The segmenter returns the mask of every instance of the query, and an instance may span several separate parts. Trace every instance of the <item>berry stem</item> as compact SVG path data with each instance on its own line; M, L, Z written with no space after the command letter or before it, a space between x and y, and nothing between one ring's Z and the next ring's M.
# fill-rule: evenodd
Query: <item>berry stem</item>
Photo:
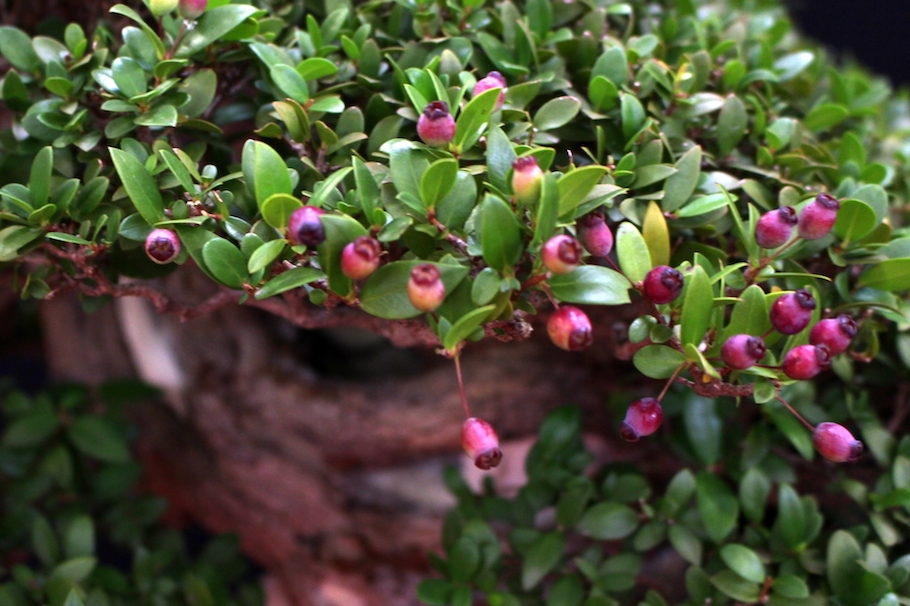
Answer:
M470 418L469 405L466 396L460 362L460 350L454 357L454 359L459 389L464 411L466 418Z
M660 393L656 399L658 403L660 403L671 385L675 382L676 378L679 374L687 365L687 362L679 365L668 380Z
M793 414L811 431L813 432L815 431L815 427L807 421L786 401L777 393L775 393L775 398L780 402Z

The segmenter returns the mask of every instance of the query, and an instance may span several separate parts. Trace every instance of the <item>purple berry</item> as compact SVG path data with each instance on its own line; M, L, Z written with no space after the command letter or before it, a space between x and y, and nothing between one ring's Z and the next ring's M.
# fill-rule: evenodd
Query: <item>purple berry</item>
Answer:
M432 312L441 305L445 297L445 287L441 279L440 271L435 265L428 263L422 263L412 268L407 288L407 293L410 303L421 312Z
M812 327L809 336L810 343L814 345L826 345L832 355L837 355L845 351L857 333L857 326L853 318L845 314L841 314L835 318L822 320Z
M548 333L553 343L561 349L569 351L582 351L591 345L593 341L592 327L588 316L575 306L562 306L550 316L547 326Z
M199 18L207 8L208 0L179 0L178 10L183 18L189 20L194 20Z
M343 273L352 280L359 280L368 277L378 268L382 251L380 243L374 238L367 236L360 236L350 243L346 245L341 254L341 268Z
M798 222L798 232L801 237L807 240L815 240L826 236L831 230L835 222L840 205L837 199L827 194L819 194L814 200L803 208L799 215Z
M294 211L289 218L288 227L288 238L295 244L304 245L311 248L317 246L326 240L325 232L321 222L320 217L325 212L321 209L313 206L302 206Z
M766 352L766 347L763 340L759 337L753 336L746 334L738 334L729 338L723 345L721 351L721 356L724 362L729 368L737 370L743 370L749 368L762 359Z
M790 378L796 380L807 380L830 367L830 353L825 345L801 345L790 350L786 355L782 364L782 371Z
M173 231L166 229L154 229L147 237L145 243L145 250L150 259L156 263L161 264L166 264L171 262L181 253L181 243L177 236Z
M650 435L658 429L662 421L662 407L657 399L649 397L637 400L631 404L627 410L625 418L621 424L619 433L622 438L631 442L637 441L640 437Z
M807 290L799 289L781 296L771 306L769 317L773 328L782 334L789 335L799 333L809 325L816 303L814 298Z
M517 199L524 204L531 204L536 200L539 194L543 172L539 166L536 157L528 155L517 158L513 163L512 189Z
M504 103L505 95L505 89L507 85L505 78L498 71L490 71L487 76L477 82L474 87L471 95L475 97L482 93L494 88L500 88L501 90L495 105L494 106L494 111L500 109Z
M426 106L418 119L417 132L422 141L431 147L445 147L453 140L456 129L456 123L449 111L448 104L443 101L433 101Z
M793 227L799 222L794 207L785 206L763 215L756 224L755 233L756 240L760 247L767 249L779 248L791 238Z
M684 280L681 272L673 268L666 266L657 266L648 272L642 284L642 293L645 298L656 304L666 304L675 300L682 292L684 284Z
M608 255L612 249L614 242L614 237L612 231L606 224L603 213L599 212L592 212L582 217L577 221L576 228L579 240L584 248L591 254L595 256L604 257Z
M569 273L576 269L581 261L582 251L581 245L574 237L566 235L558 235L549 239L544 245L542 249L541 255L543 263L547 270L555 274L564 274Z
M815 447L822 456L833 462L853 462L859 459L863 451L863 443L854 438L846 428L838 424L830 422L824 422L817 426L813 434L813 442Z
M495 431L489 423L483 420L471 417L465 421L462 431L462 445L465 451L474 462L475 466L483 470L488 470L499 465L502 458L498 437Z

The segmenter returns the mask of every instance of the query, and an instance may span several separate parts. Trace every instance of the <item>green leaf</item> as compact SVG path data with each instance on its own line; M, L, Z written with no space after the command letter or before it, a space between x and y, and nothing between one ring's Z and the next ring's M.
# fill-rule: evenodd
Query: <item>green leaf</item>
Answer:
M581 107L581 103L577 98L570 96L563 96L549 100L537 111L532 121L534 127L541 131L546 131L561 127L573 120L578 113Z
M540 196L536 211L536 221L534 225L534 235L532 241L532 247L538 246L553 236L559 219L559 212L558 185L554 173L545 173L541 182Z
M628 61L624 49L620 46L613 46L602 53L596 62L592 70L591 75L592 79L598 76L602 76L619 88L626 84L629 78L629 72Z
M690 391L684 398L685 404L683 418L687 436L692 449L703 464L710 467L720 461L722 454L723 422L717 412L715 401L698 395Z
M67 436L78 450L87 455L104 461L116 463L124 463L130 461L130 453L123 434L119 431L106 419L92 416L80 416L67 427Z
M560 217L569 215L579 206L590 193L606 172L606 168L602 166L592 165L574 169L557 180L559 196L558 213Z
M200 117L210 106L217 92L217 76L214 70L206 68L195 72L182 81L179 90L188 94L190 98L188 102L180 107L180 112L190 118Z
M846 107L838 104L830 103L826 103L813 108L806 116L803 122L806 128L815 132L821 132L826 131L838 124L848 117L849 113Z
M271 67L269 72L272 79L279 88L289 97L295 101L302 104L307 102L309 98L309 89L307 84L301 75L292 67L285 64L276 64Z
M278 193L290 195L293 193L293 188L286 164L276 150L262 142L249 139L244 145L242 153L242 171L247 188L254 196L259 207L271 196Z
M304 60L297 66L296 70L305 81L314 80L333 75L338 71L337 67L332 61L319 57L315 57Z
M492 268L509 275L513 273L513 266L520 258L523 251L522 230L514 212L508 204L495 196L487 195L481 206L481 231L480 238L484 260Z
M265 243L258 247L250 256L247 265L247 269L250 274L253 274L260 270L270 266L284 251L288 243L282 239L277 239Z
M644 125L646 117L645 110L640 101L633 94L622 94L621 101L622 134L627 143L631 142L632 137L638 133Z
M446 579L424 579L419 584L416 591L417 597L420 600L431 606L446 606L451 603L453 588L452 584Z
M361 307L366 312L383 319L403 319L417 316L421 313L409 303L407 292L407 285L412 268L424 261L418 260L393 262L381 267L368 279L360 294ZM434 263L440 271L446 293L451 293L468 274L468 268L451 262Z
M837 219L833 228L836 234L844 240L844 244L858 240L869 234L878 224L875 210L865 202L855 199L848 199L841 202L841 206L837 213Z
M711 582L719 591L735 600L747 603L754 603L758 601L759 597L760 585L749 581L729 570L722 570L710 578Z
M60 548L58 540L52 528L46 518L40 515L36 515L33 522L31 530L31 540L32 546L36 554L42 563L49 566L55 564L60 557Z
M196 190L194 180L190 173L174 152L170 149L160 149L158 154L162 159L170 171L179 182L186 192L195 193Z
M352 282L341 270L341 257L344 247L358 237L368 234L366 230L356 219L347 215L334 215L326 214L320 218L325 231L326 238L324 242L317 247L319 255L319 261L328 278L329 288L334 292L344 297L348 296L352 288Z
M867 269L859 278L859 285L890 292L900 292L910 289L910 258L898 258L881 261Z
M413 148L411 142L403 139L398 139L386 143L383 148L389 153L389 165L392 182L399 193L409 193L419 199L421 194L420 188L421 178L428 169L430 165L423 153Z
M246 260L240 250L233 244L223 238L215 237L208 241L202 248L202 253L207 268L218 282L234 290L240 290L249 279Z
M255 299L261 300L307 284L322 279L326 277L322 271L308 267L296 267L284 272L268 281L265 285L258 289L255 295Z
M203 49L231 31L249 18L259 12L257 8L249 5L237 4L228 4L207 9L197 22L195 27L185 33L174 53L174 57L182 57L190 55Z
M568 273L554 275L548 280L548 284L554 297L559 301L571 303L606 305L620 305L630 302L629 291L630 283L623 275L610 268L593 265L583 265Z
M495 305L487 305L474 310L463 316L456 321L445 335L443 341L443 348L449 351L454 351L455 347L470 336L476 329L482 325L484 321L496 307Z
M165 49L164 44L158 36L139 14L131 8L122 4L117 4L112 7L109 12L125 16L137 23L155 48L156 53L159 58L163 57L165 53Z
M303 203L297 198L291 195L283 193L276 193L271 195L262 202L261 207L262 218L268 225L284 233L287 228L290 217L294 211L303 206Z
M77 584L85 580L95 568L97 561L95 557L80 557L76 558L71 558L56 566L52 572L47 584L51 585L54 581L59 579L69 581L70 583Z
M456 131L452 144L459 150L467 150L477 141L484 127L487 123L499 96L500 89L495 88L488 90L473 98L463 109L456 122Z
M464 583L473 578L476 573L481 561L481 552L478 544L473 537L467 536L461 536L455 543L449 551L449 560L448 564L449 572L449 576L453 582L460 583Z
M648 345L636 351L633 357L633 364L645 376L656 379L667 379L683 364L687 362L686 356L674 349L666 345Z
M736 147L746 133L748 118L745 106L738 96L732 95L726 99L720 112L717 123L718 156L722 158L728 156Z
M700 265L696 265L686 280L683 302L681 321L680 339L685 344L699 345L705 337L713 311L714 295L710 279L704 269Z
M154 180L141 162L133 156L125 151L110 146L109 150L116 170L130 199L139 213L148 223L153 224L165 220L164 205L160 192Z
M643 237L636 227L631 222L622 222L619 227L616 234L616 249L620 266L624 274L633 282L641 282L653 266L648 247Z
M768 498L771 488L771 484L765 473L758 468L752 467L746 473L739 485L739 500L745 516L754 523L760 523L763 519Z
M487 169L490 181L499 191L508 191L507 176L513 162L517 157L515 150L509 139L498 125L493 124L488 130L487 137L486 159Z
M642 188L662 181L677 173L677 168L671 166L660 164L653 164L640 167L635 170L635 180L632 185L633 188Z
M792 550L802 546L806 532L807 520L799 496L789 484L781 484L779 490L779 502L778 515L775 528L780 534L784 541Z
M765 569L757 553L744 545L738 544L726 544L721 548L720 553L721 558L728 567L740 576L755 583L762 583L765 579Z
M40 208L47 203L49 196L49 192L53 167L53 148L49 146L41 149L36 155L31 167L29 182L29 193L31 206L36 209Z
M576 525L576 530L585 536L599 540L614 540L624 538L630 535L637 529L639 522L638 516L635 511L624 505L614 502L601 502L588 509Z
M455 184L458 170L458 162L454 159L449 158L438 160L431 164L421 178L420 183L420 189L422 200L428 209L434 209L439 202L449 193Z
M74 558L94 555L95 550L95 532L93 520L89 515L78 515L69 520L64 535L64 550L67 558Z
M650 257L655 265L668 265L670 261L670 236L666 220L660 207L655 201L650 201L642 223L642 235L649 249Z
M669 528L668 537L672 546L679 554L686 561L693 565L700 565L703 557L703 545L697 536L687 527L681 524L675 524Z
M529 591L540 583L556 566L562 558L566 540L562 532L557 531L544 534L537 538L530 546L524 556L522 564L521 579L522 590Z
M457 171L455 185L449 193L436 207L436 216L438 221L450 229L460 229L470 216L477 203L477 185L473 176L465 171Z
M727 205L727 197L722 193L694 197L681 209L675 214L681 218L695 217L707 214L722 208Z
M709 537L716 543L722 543L727 536L735 529L739 513L738 502L728 485L717 476L707 471L697 473L696 480L696 492L698 509L702 522Z
M34 49L31 38L24 32L16 27L8 26L1 26L0 31L0 54L16 68L24 72L34 73L41 68L42 61Z

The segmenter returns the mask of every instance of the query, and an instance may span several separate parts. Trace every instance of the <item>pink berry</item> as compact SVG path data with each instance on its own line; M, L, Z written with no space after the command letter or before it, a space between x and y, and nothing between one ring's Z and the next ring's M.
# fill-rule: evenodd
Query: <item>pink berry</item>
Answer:
M304 245L311 248L317 246L325 241L325 232L321 222L320 217L325 212L321 209L313 206L302 206L294 211L289 218L288 227L288 237L293 243Z
M359 280L368 277L378 268L382 251L380 243L374 238L367 236L360 236L345 246L341 255L341 268L343 273L352 280Z
M517 158L513 163L512 189L517 199L524 204L530 204L536 201L539 194L543 172L539 166L536 157L528 155Z
M447 145L453 140L456 129L456 123L449 111L448 104L443 101L433 101L426 106L418 119L417 132L422 141L431 147L443 147Z
M604 257L608 255L612 249L614 242L614 237L612 232L606 224L603 213L599 212L592 212L582 217L577 221L576 228L579 240L584 248L591 254L595 256Z
M863 443L854 438L846 428L838 424L830 422L824 422L817 426L813 434L813 442L815 447L822 456L833 462L853 462L859 459L863 451Z
M681 272L673 268L666 266L657 266L648 272L642 284L642 293L648 300L656 304L667 304L677 299L682 292L684 284L684 280Z
M465 420L462 431L462 444L465 451L474 462L475 466L484 470L488 470L499 465L503 455L499 447L499 442L496 432L488 422L474 417Z
M805 329L811 321L812 313L816 306L815 298L807 291L803 289L781 295L772 305L769 314L770 321L774 329L782 334L789 335L798 333Z
M154 229L147 237L145 243L145 250L150 259L156 263L161 264L166 264L171 262L181 253L181 243L177 236L173 231L166 229Z
M496 103L494 106L494 111L500 109L504 103L505 95L505 89L507 85L505 78L498 71L490 71L486 77L478 81L475 85L472 92L472 96L476 97L480 94L494 88L500 88L501 90Z
M853 318L845 314L841 314L835 318L822 320L812 327L809 336L810 343L814 345L825 344L832 355L837 355L845 351L857 333L857 326Z
M755 233L756 240L760 247L767 249L772 249L780 247L790 239L794 227L798 221L797 214L793 207L785 206L763 215L756 224Z
M837 199L827 194L819 194L814 200L803 208L799 215L798 222L798 231L800 236L807 240L815 240L826 236L831 230L835 222L840 205Z
M549 239L545 244L542 249L541 255L543 263L547 270L555 274L564 274L569 273L576 269L581 261L582 251L581 245L574 237L566 235L558 235Z
M619 433L622 438L631 442L637 441L640 437L650 435L658 429L662 421L662 408L657 399L649 397L637 400L631 404L627 410L625 418L621 424Z
M588 316L575 306L562 306L550 316L547 326L548 333L553 343L560 348L569 351L582 351L591 345L593 341L592 327Z
M183 18L189 20L194 20L199 18L207 8L208 0L179 0L178 10Z
M738 334L729 338L723 345L721 351L721 356L724 362L729 368L737 370L743 370L749 368L762 359L766 352L766 347L763 340L759 337L753 336L746 334Z
M412 268L407 288L407 293L410 303L419 310L426 313L434 311L441 305L445 297L445 287L441 279L440 271L435 265L428 263L422 263Z
M790 378L796 380L807 380L830 367L830 353L825 345L801 345L790 350L785 357L782 364L782 371Z

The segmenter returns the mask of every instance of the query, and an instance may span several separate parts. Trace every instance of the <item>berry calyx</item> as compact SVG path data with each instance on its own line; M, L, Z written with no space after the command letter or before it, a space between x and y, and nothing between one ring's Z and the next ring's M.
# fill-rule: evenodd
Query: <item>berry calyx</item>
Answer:
M799 215L798 222L798 232L801 237L807 240L815 240L826 236L831 230L835 222L840 205L837 199L828 194L819 194L814 200L803 208Z
M514 193L517 199L524 204L530 204L537 200L540 190L543 173L542 169L539 167L537 159L533 156L528 155L519 157L512 163L513 173L511 185Z
M799 333L809 325L816 302L812 294L803 289L781 295L771 306L769 316L773 328L783 335L790 335Z
M551 315L547 324L548 333L553 343L561 349L569 351L580 351L585 349L593 343L593 334L590 319L583 311L573 306L562 306Z
M793 227L799 222L795 209L789 206L785 206L763 215L756 224L755 233L756 242L763 248L768 249L778 248L787 242L792 235Z
M606 224L604 214L600 212L593 212L579 218L576 225L577 237L586 251L595 256L604 257L608 255L612 249L614 244L614 237L612 231Z
M466 420L462 429L462 445L465 451L474 462L475 466L483 470L488 470L499 465L502 459L502 453L499 447L498 435L489 423L481 419L471 417Z
M796 380L805 380L813 377L824 370L830 369L830 353L826 345L801 345L790 350L785 357L782 366L783 372L790 378Z
M445 297L445 287L441 279L440 271L435 265L428 263L422 263L412 268L407 288L407 293L410 303L421 312L432 312L440 306Z
M494 88L500 88L501 90L494 106L494 111L500 109L504 103L505 95L505 89L507 85L505 78L497 71L491 71L483 78L476 83L472 91L472 96L475 97L482 93Z
M456 123L449 111L448 104L443 101L433 101L426 106L418 119L417 128L418 135L425 144L434 147L443 147L447 145L453 140L456 130Z
M154 229L147 237L145 241L145 250L150 259L154 262L160 264L166 264L171 262L181 253L181 244L179 239L173 231L166 229Z
M180 14L184 19L191 20L196 20L203 14L207 7L208 0L179 0L179 4L178 9Z
M359 280L368 277L378 268L382 251L380 243L374 238L367 236L360 236L344 247L341 256L341 268L343 273L352 280Z
M326 240L325 232L320 220L320 216L325 213L322 209L312 206L303 206L294 210L289 219L287 237L295 244L300 244L311 248L317 246Z
M547 270L555 274L564 274L569 273L576 269L580 263L582 255L582 248L578 241L573 237L568 235L558 235L549 239L544 245L541 252L542 261Z
M668 266L656 266L648 272L642 284L642 295L654 304L667 304L677 299L682 292L684 284L683 275L677 270Z
M861 441L855 439L846 428L838 424L830 422L824 422L817 426L813 434L813 443L817 451L825 458L833 462L853 462L859 459L863 451L863 445Z
M622 438L631 442L637 441L640 437L650 435L658 429L662 421L662 407L657 399L648 397L634 401L627 410L625 418L620 427L619 433Z
M721 357L727 367L737 370L743 370L749 368L762 359L766 352L766 347L764 341L759 337L753 336L746 334L738 334L729 338L722 347L721 352Z
M837 355L845 351L857 333L857 326L853 318L846 314L841 314L835 318L822 320L813 326L809 335L809 342L814 345L825 345L832 355Z

